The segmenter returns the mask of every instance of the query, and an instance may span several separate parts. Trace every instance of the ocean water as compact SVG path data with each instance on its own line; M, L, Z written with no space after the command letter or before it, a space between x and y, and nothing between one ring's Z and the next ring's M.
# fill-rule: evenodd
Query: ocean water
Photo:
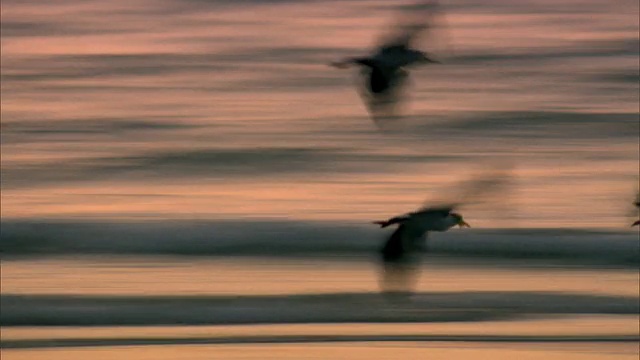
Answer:
M436 258L423 264L421 277L411 298L386 298L377 293L377 268L372 262L363 260L296 258L290 259L121 256L75 256L2 261L0 312L2 356L7 359L79 359L87 357L133 359L305 359L309 358L338 359L356 358L391 359L397 356L463 359L471 357L551 359L630 359L638 356L640 302L638 298L640 279L637 268L602 268L551 266L528 262L524 264L497 261L473 262Z
M398 2L379 1L197 0L30 1L2 0L1 131L1 341L3 359L159 359L416 358L573 359L638 358L638 231L628 226L639 217L631 204L639 187L640 133L639 5L637 1L442 1L447 20L429 49L442 58L443 64L415 69L402 120L390 131L379 130L369 118L355 87L355 74L326 66L334 59L367 53L392 20ZM378 295L376 251L387 234L369 223L412 210L427 202L454 199L464 191L456 184L496 166L508 169L508 186L482 204L464 204L460 211L474 228L433 235L415 297L392 304Z
M479 227L627 228L638 179L639 94L637 1L528 1L516 3L494 0L481 3L465 0L443 2L447 23L429 49L442 57L445 64L416 69L402 127L391 133L379 131L370 120L354 86L354 74L327 67L328 62L345 56L366 54L392 22L396 6L385 1L231 1L145 0L28 2L7 0L2 5L2 220L43 218L106 219L225 219L254 218L364 222L409 211L434 198L448 197L456 183L495 163L512 167L513 184L499 206L462 209L471 224Z

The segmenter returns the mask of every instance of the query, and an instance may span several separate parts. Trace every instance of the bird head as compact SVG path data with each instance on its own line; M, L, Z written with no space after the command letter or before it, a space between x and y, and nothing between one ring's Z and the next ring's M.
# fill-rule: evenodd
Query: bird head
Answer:
M461 215L457 213L450 213L450 215L456 222L455 224L459 226L460 228L465 227L470 228L471 226L467 223L466 223Z

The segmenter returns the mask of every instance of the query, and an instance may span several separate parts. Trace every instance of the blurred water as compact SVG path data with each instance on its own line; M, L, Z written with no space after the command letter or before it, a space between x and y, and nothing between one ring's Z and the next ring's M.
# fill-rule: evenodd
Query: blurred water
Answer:
M628 269L593 269L524 266L496 267L496 263L457 264L437 259L426 264L415 296L409 301L389 301L376 293L376 269L366 261L312 260L219 259L115 257L68 257L44 260L3 261L1 276L2 291L0 315L3 359L23 359L128 358L132 359L161 358L193 359L204 358L238 359L257 358L355 358L390 359L399 356L457 359L479 356L494 358L597 359L625 359L638 354L638 271Z
M175 220L135 222L95 221L3 221L0 232L0 252L6 260L25 257L45 257L76 254L131 255L202 256L247 256L277 258L284 260L304 259L377 260L380 248L394 229L380 229L370 224L352 224L347 221L245 220L193 221ZM535 264L548 264L593 267L625 267L636 268L640 263L640 244L637 233L627 228L614 230L554 229L472 229L430 234L428 242L428 260L433 261L441 257L458 258L461 262L484 261L531 261Z
M396 132L382 133L370 121L354 88L353 75L327 67L328 61L366 52L389 23L393 8L387 1L187 0L2 1L1 131L2 231L2 359L223 358L417 358L568 359L637 358L638 242L629 225L637 214L631 206L640 170L638 1L600 1L446 1L449 47L440 44L445 64L415 70L407 115ZM458 181L497 163L514 169L511 187L491 205L461 209L476 230L437 234L414 301L390 307L377 296L376 269L369 261L384 234L366 226L368 222L411 210L429 199L447 198ZM453 335L446 322L463 322L470 333L484 333L490 321L499 336L511 335L514 326L528 329L532 344L488 344L486 339L468 337L455 344L435 342L438 338L388 338L391 328L383 324L376 336L361 338L337 337L337 343L277 344L218 344L179 339L181 329L157 326L129 336L118 325L273 322L312 322L292 332L303 337L318 330L317 322L335 322L328 334L344 331L344 322L417 321L433 324L437 334ZM85 327L67 329L73 336L95 334L88 342L47 342L65 331L48 325L91 325L104 324L104 333L89 332ZM131 346L156 330L170 337L155 348ZM594 316L558 336L559 317ZM268 259L179 258L177 254L273 256ZM10 258L6 255L84 253L81 257ZM285 341L272 329L249 328L271 337L254 342ZM416 329L401 324L394 334L409 335ZM115 257L104 253L175 255ZM548 323L529 326L532 313ZM351 333L359 336L373 329L364 325ZM122 336L111 344L104 338ZM57 344L71 349L47 349Z
M164 346L153 348L142 346L125 346L109 348L83 348L67 351L58 349L36 350L3 350L3 355L10 360L62 359L71 360L91 358L96 360L119 359L147 359L151 360L180 359L198 360L215 359L272 359L276 360L312 358L344 360L359 359L373 359L416 358L427 357L434 360L465 359L479 357L501 360L520 359L576 360L637 359L638 354L636 344L578 344L560 345L556 344L514 345L509 344L489 347L482 344L450 344L438 342L428 343L369 342L363 344L346 342L338 344L275 344L206 346L202 345L189 347L179 346Z
M447 36L451 41L446 64L416 70L405 127L392 135L379 132L368 118L348 74L325 66L334 58L366 52L391 19L392 9L385 1L266 1L118 0L109 2L64 0L53 2L4 0L2 16L2 218L202 219L243 217L362 221L404 212L448 190L454 182L494 161L514 165L515 184L509 200L500 210L466 209L466 217L480 227L627 227L630 202L638 180L638 1L574 1L559 3L541 0L514 3L497 0L480 3L465 0L447 1Z
M2 262L1 289L2 294L29 295L101 296L107 298L117 296L243 296L287 296L306 294L374 293L378 291L377 279L378 271L377 264L364 258L305 259L223 258L126 257L78 256ZM548 266L525 261L457 261L445 258L432 257L424 263L417 291L428 293L475 292L487 291L506 292L510 291L550 293L560 292L629 297L638 296L640 276L637 269L593 268ZM548 281L551 275L555 281Z

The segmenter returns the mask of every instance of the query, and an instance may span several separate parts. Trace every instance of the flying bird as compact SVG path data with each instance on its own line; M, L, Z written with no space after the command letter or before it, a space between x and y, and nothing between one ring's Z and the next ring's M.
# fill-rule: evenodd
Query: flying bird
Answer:
M636 208L640 209L640 192L639 192L636 197L636 199L634 203L635 207L638 207ZM638 225L640 225L640 220L637 220L631 225L632 227Z
M406 214L382 221L372 222L383 228L393 225L397 225L396 229L386 241L380 251L383 263L383 273L381 286L384 292L401 291L406 291L412 287L419 262L420 253L427 250L427 239L429 232L444 232L455 226L464 227L470 227L459 213L453 212L453 206L442 206L444 207L423 208L417 211Z
M361 94L373 119L379 127L384 127L385 120L397 118L396 108L402 96L402 91L408 77L407 67L416 65L432 63L440 63L430 54L415 48L419 38L434 27L436 15L438 11L438 3L432 0L419 2L411 6L406 7L403 19L399 20L390 36L385 36L370 56L348 58L330 63L333 67L340 68L359 67L361 78L363 82Z
M396 225L396 229L387 239L380 250L380 257L382 261L382 271L380 284L382 292L390 294L405 294L410 293L417 276L421 255L427 251L427 240L431 232L445 232L456 226L461 228L470 226L456 209L464 206L468 206L498 199L506 193L505 189L508 183L509 178L503 168L498 170L456 185L457 192L450 192L449 196L457 201L442 205L431 205L424 206L416 211L385 220L372 222L383 228Z

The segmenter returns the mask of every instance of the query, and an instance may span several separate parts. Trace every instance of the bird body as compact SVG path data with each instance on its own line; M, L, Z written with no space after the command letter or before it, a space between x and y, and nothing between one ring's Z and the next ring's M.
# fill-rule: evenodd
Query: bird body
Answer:
M397 69L410 66L411 65L432 62L437 62L429 57L424 52L409 48L404 45L393 45L381 49L371 58L381 66L393 69Z
M433 19L433 13L436 3L432 0L419 2L411 11L412 25L402 24L395 35L383 40L370 56L355 58L349 58L331 63L332 66L339 68L346 68L354 65L362 67L361 75L364 81L364 92L363 96L370 112L375 121L390 115L394 115L396 106L400 99L400 94L398 90L402 88L408 75L407 66L438 62L422 51L415 49L414 44L418 36L431 27L430 23Z
M384 271L382 286L386 292L400 284L405 290L409 285L410 279L414 278L420 252L426 251L426 241L430 231L443 232L457 225L461 227L468 225L459 214L452 212L451 208L432 209L426 208L421 210L381 221L373 222L383 228L397 224L397 228L385 242L380 251L383 263Z
M395 217L385 221L378 221L374 222L383 228L393 224L399 223L405 226L409 231L417 233L421 236L430 231L443 232L448 230L455 225L470 227L459 214L452 212L452 208L443 208L439 209L425 208L425 209Z
M394 259L399 260L406 256L413 256L416 251L425 248L424 244L430 231L443 232L448 230L456 225L463 226L469 226L460 215L444 210L423 210L392 218L386 221L382 221L374 222L383 228L393 224L399 224L399 226L385 243L382 250L383 260L388 257L387 251L392 251Z
M427 242L429 234L433 232L445 232L456 226L463 227L470 227L459 213L453 211L457 208L478 205L489 201L495 202L504 196L510 177L505 167L501 166L469 180L456 184L455 190L447 196L448 200L437 200L438 206L425 206L415 211L380 221L373 221L383 229L392 225L397 226L391 235L387 238L379 251L382 268L380 287L384 293L410 293L418 273L421 255L427 250Z
M462 218L459 214L453 213L448 210L438 210L436 211L427 209L425 210L412 213L408 220L409 224L415 227L418 231L425 232L432 231L443 232L448 230L456 225L465 226L469 226L462 219Z
M338 68L345 68L351 65L360 65L364 70L361 75L368 80L368 91L373 94L382 94L389 90L399 87L402 81L408 74L405 68L411 65L426 63L436 63L437 61L430 58L424 53L420 51L399 46L395 46L390 48L382 49L377 53L370 57L356 58L351 58L331 63L331 65Z

